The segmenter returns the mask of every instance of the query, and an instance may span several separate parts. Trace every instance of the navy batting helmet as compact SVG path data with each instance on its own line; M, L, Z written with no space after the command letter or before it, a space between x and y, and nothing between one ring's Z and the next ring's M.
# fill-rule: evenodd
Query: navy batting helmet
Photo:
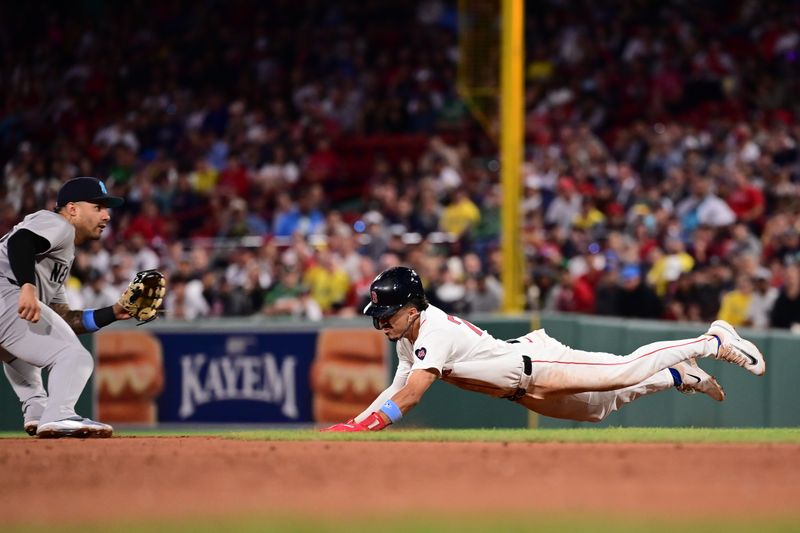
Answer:
M393 267L379 274L372 283L370 287L370 303L364 308L363 313L373 317L373 323L376 329L380 329L379 324L380 319L388 318L409 302L416 300L425 307L426 300L423 287L419 275L412 269L405 267Z

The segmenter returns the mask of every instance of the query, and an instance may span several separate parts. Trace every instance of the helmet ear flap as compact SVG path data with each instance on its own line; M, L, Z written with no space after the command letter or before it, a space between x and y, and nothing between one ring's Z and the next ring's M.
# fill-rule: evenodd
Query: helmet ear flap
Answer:
M374 328L379 330L381 329L379 319L376 317L372 317L373 324Z

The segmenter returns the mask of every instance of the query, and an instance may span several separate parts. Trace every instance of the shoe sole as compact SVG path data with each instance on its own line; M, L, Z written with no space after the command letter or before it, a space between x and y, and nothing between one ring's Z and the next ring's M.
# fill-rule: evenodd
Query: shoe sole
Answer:
M89 435L89 430L86 428L81 428L70 430L56 429L44 429L37 432L37 437L44 439L73 438L87 438Z
M38 428L38 425L26 425L25 427L24 425L24 430L28 435L32 436L36 436Z
M723 387L719 383L714 376L710 376L709 385L705 387L704 386L705 390L699 390L703 393L715 400L721 402L725 400L725 393Z
M677 389L682 393L689 395L700 393L704 394L717 401L721 402L725 400L725 393L723 388L719 383L714 376L709 375L708 379L702 387L698 384L694 386L683 385Z
M113 434L113 430L107 430L83 428L71 430L45 429L36 433L36 437L46 439L69 438L110 438Z

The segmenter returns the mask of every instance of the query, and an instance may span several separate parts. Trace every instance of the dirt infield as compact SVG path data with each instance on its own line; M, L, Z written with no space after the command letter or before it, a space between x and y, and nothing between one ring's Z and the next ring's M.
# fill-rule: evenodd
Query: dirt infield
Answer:
M511 443L283 442L243 441L201 437L149 438L137 437L102 440L70 440L0 439L0 515L4 524L45 523L79 523L88 517L97 522L148 518L221 516L278 511L337 516L417 511L453 514L492 512L593 512L669 516L677 511L709 517L800 516L800 445L551 444Z

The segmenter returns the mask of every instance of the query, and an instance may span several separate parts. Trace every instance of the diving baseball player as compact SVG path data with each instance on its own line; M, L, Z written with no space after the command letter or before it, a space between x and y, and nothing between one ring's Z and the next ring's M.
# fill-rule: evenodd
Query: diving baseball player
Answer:
M685 393L702 392L719 401L724 400L724 393L716 380L697 366L693 359L712 356L741 366L758 376L765 373L765 360L755 345L741 338L729 324L723 321L715 321L705 334L693 339L650 343L625 356L571 349L539 329L512 341L502 341L463 319L449 315L427 302L419 276L411 268L393 267L377 276L370 288L371 301L363 312L372 317L374 327L396 342L399 365L392 383L366 410L349 421L331 426L323 431L354 431L379 430L398 421L419 402L434 380L440 379L465 389L511 400L545 416L583 421L601 421L615 410L639 397L676 386Z
M27 216L0 240L0 353L6 374L22 403L26 431L41 438L74 437L111 437L113 427L77 415L74 407L93 369L93 358L78 340L77 334L92 332L115 321L135 317L145 320L152 319L161 300L147 296L163 296L164 288L163 275L153 289L145 290L143 284L131 285L118 303L101 309L70 310L66 300L64 285L74 259L75 246L99 237L110 220L109 208L121 205L124 199L109 195L103 182L93 177L80 177L67 181L58 192L56 212L41 210ZM49 368L48 393L43 387L40 368ZM142 305L151 306L139 312ZM138 305L126 305L136 300Z

